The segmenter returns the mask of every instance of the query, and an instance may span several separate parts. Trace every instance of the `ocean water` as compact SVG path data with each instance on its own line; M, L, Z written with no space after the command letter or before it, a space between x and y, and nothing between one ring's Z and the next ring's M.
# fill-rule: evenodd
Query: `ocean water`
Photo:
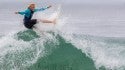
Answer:
M4 8L0 7L1 8L0 15L0 66L0 70L125 70L125 59L124 61L125 55L125 34L124 29L125 31L124 25L125 27L124 20L125 17L124 12L125 12L124 5L75 5L77 4L71 5L62 5L61 9L61 13L59 18L58 25L53 28L53 27L46 31L45 32L43 28L39 28L43 31L35 30L29 30L24 27L22 23L22 19L23 17L19 15L15 15L14 12L17 10L23 10L26 6L25 2L24 4L16 4L16 6L10 3ZM34 17L32 18L40 18L49 13L53 12L53 7L52 9L42 12L43 14L40 12L36 13ZM2 6L4 5L3 3ZM43 16L38 16L41 15Z

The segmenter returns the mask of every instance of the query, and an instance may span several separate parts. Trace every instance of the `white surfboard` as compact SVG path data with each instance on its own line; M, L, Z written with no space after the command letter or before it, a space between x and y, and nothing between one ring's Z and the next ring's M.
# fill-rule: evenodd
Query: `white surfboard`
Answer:
M56 22L54 23L39 23L35 25L36 29L40 30L41 31L52 31L54 28L55 30L55 28L58 24L59 17L60 13L60 7L58 7L58 8L55 12L51 13L50 17L48 14L49 18L46 19L48 20L52 20L56 19Z

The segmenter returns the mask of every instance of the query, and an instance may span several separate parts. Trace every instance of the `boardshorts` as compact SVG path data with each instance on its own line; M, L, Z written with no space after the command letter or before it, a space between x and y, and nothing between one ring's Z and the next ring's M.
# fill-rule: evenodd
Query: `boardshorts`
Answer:
M32 29L37 22L37 19L32 19L30 20L24 20L24 26L29 29Z

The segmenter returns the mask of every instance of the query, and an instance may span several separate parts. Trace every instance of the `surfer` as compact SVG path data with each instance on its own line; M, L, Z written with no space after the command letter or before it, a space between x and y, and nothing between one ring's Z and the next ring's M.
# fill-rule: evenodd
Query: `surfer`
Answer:
M29 29L32 29L37 22L48 23L55 23L56 19L55 19L51 21L52 20L42 19L32 19L33 14L38 11L43 11L52 7L51 5L47 7L38 9L35 8L35 4L30 4L26 10L24 11L19 12L15 12L15 14L19 14L24 15L24 20L23 18L24 24L24 26Z

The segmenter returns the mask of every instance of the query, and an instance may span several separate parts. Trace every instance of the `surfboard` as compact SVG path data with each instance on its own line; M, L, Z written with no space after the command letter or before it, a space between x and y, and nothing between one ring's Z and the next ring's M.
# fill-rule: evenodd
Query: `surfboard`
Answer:
M55 22L52 23L39 23L35 25L35 28L41 31L51 31L54 30L58 23L58 20L59 20L59 15L60 15L60 7L58 7L58 9L52 13L51 13L51 15L48 15L49 17L47 18L47 20L51 20L52 21L52 20L55 20ZM50 14L50 13L49 14Z

